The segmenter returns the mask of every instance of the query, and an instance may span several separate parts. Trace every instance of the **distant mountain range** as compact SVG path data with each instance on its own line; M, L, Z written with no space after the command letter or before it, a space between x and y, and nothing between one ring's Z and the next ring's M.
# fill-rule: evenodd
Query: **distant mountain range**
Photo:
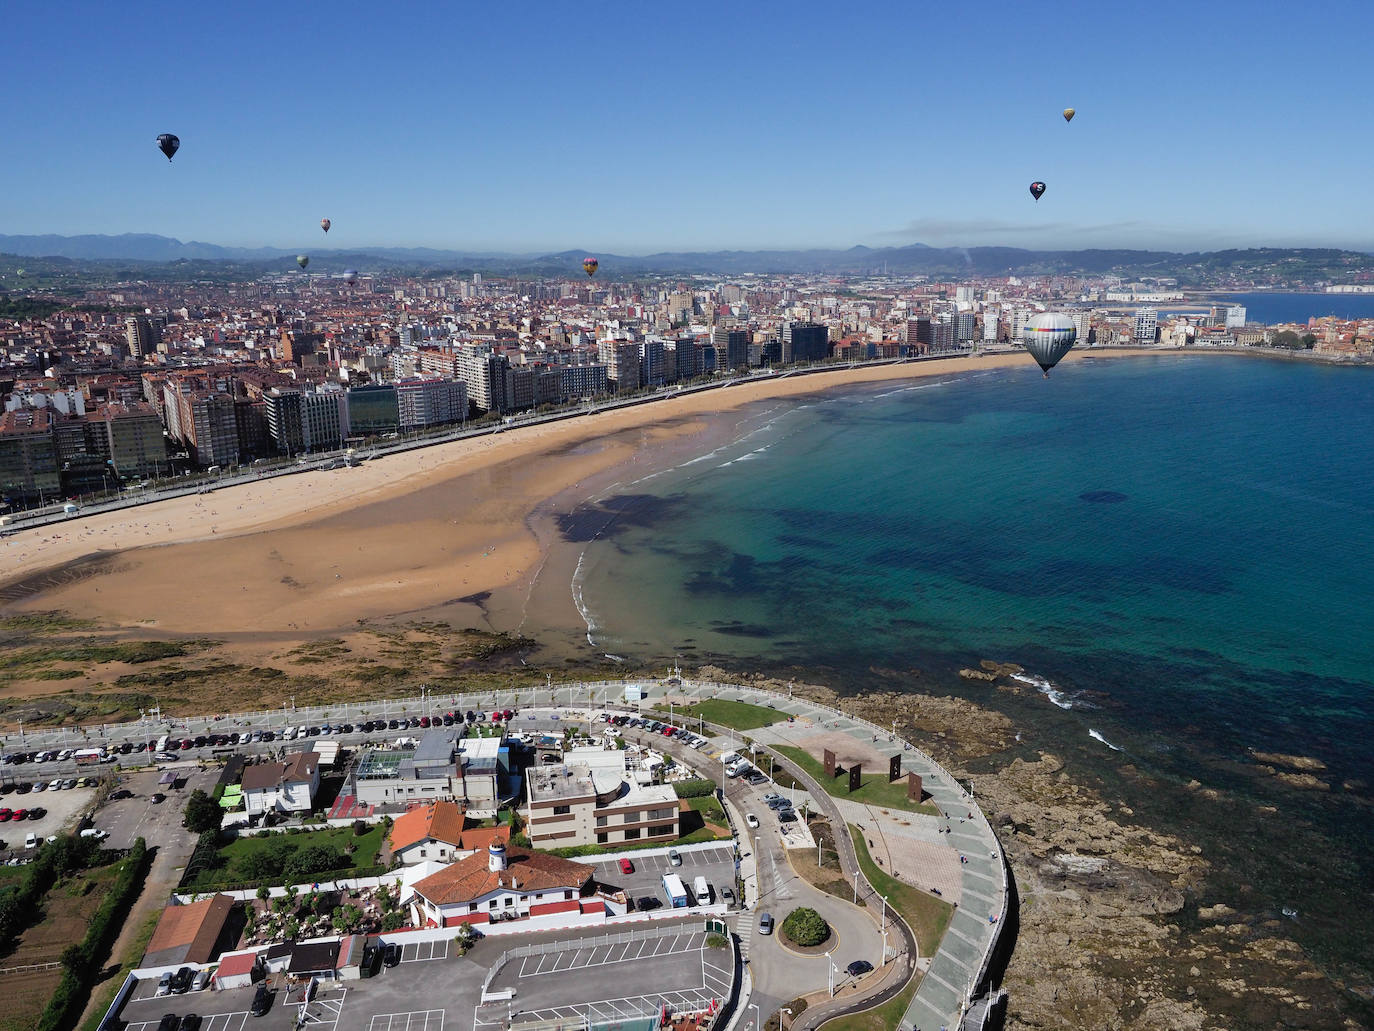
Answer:
M847 274L885 272L904 275L1113 274L1175 276L1186 284L1199 285L1218 277L1245 276L1282 282L1306 279L1348 281L1357 273L1374 272L1374 255L1335 249L1262 248L1189 253L1120 249L1049 251L1002 247L938 248L915 244L888 248L680 252L632 256L597 253L603 275L614 277L648 274L841 273ZM0 235L0 254L41 260L149 265L227 263L270 271L293 260L297 251L280 248L237 248L143 233L114 236ZM310 249L311 271L338 271L350 266L366 272L385 269L470 270L509 274L552 275L578 273L586 250L569 250L551 254L507 254L436 249L375 247L352 250Z

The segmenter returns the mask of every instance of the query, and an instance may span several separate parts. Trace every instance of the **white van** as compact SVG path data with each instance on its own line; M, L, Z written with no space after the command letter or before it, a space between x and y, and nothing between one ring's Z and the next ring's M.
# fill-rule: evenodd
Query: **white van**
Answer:
M693 886L697 904L700 906L709 905L712 901L710 888L704 876L697 876L694 880Z
M162 735L157 740L155 747L155 752L166 752L169 739L169 735Z

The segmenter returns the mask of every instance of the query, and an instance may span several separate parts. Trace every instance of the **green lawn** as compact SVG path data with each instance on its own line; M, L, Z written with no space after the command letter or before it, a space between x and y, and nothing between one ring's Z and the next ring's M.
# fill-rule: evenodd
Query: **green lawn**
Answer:
M381 824L371 826L362 836L355 835L351 826L339 827L293 835L273 834L269 837L241 836L219 849L220 864L214 869L203 872L190 887L198 891L210 890L218 886L249 883L255 880L243 870L243 863L249 855L269 849L279 840L288 841L302 848L313 846L332 846L342 851L350 844L356 845L350 868L312 876L308 879L324 881L343 876L350 876L353 869L373 867L383 842L384 830ZM265 883L275 884L285 883L281 877L266 878Z
M847 776L831 778L825 777L823 763L798 746L777 746L776 750L811 776L834 797L844 798L879 807L935 815L939 815L938 809L930 802L913 802L907 799L907 783L905 778L889 783L885 773L863 773L861 788L853 792L847 791Z
M896 879L879 868L873 861L868 851L865 839L858 829L851 825L849 829L861 868L869 882L901 914L916 937L921 956L929 957L934 955L952 918L953 908L949 903Z
M691 729L697 719L702 718L708 722L742 731L760 728L786 719L786 715L770 708L736 701L710 699L691 705L672 707L672 718L674 725ZM668 713L668 707L659 705L654 708L661 714Z
M691 809L701 814L705 821L723 826L726 826L726 817L721 804L713 795L685 800Z

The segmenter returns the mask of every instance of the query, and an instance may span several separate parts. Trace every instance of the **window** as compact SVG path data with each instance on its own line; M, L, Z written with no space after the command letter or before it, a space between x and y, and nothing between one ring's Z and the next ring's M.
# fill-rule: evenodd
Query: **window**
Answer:
M662 809L650 810L645 818L649 820L656 820L671 819L673 812L672 808L666 808Z
M652 837L663 836L670 836L674 834L674 829L672 824L652 826L648 828L648 836Z
M625 812L622 817L622 822L627 824L630 823L638 822L640 818L640 814L638 810Z
M608 834L605 832L600 832L596 834L597 844L603 844L607 843L608 838Z
M637 828L627 828L624 832L624 840L635 840L640 838L641 834L641 829L636 827Z
M596 827L603 827L607 825L609 819L604 815L598 815L596 818Z
M570 890L564 890L564 900L571 900L573 896L573 892Z
M552 811L554 816L563 815L569 815L571 810L569 805L555 805Z

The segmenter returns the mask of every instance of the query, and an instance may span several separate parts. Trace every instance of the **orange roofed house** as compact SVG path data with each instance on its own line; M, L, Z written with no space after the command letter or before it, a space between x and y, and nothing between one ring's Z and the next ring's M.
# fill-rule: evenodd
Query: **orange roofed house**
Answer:
M163 911L144 956L143 966L150 967L208 963L235 942L239 932L233 919L234 901L229 895L217 894L208 899L186 904L171 904Z
M592 878L594 867L551 855L493 842L490 846L414 883L409 903L416 926L443 927L550 916L602 918L609 913L624 912L624 897L599 893Z
M396 819L390 833L389 840L393 855L403 864L411 865L429 860L452 862L476 851L485 849L494 842L509 844L510 830L508 825L487 828L467 826L462 809L455 801L440 800L426 805L415 807Z

